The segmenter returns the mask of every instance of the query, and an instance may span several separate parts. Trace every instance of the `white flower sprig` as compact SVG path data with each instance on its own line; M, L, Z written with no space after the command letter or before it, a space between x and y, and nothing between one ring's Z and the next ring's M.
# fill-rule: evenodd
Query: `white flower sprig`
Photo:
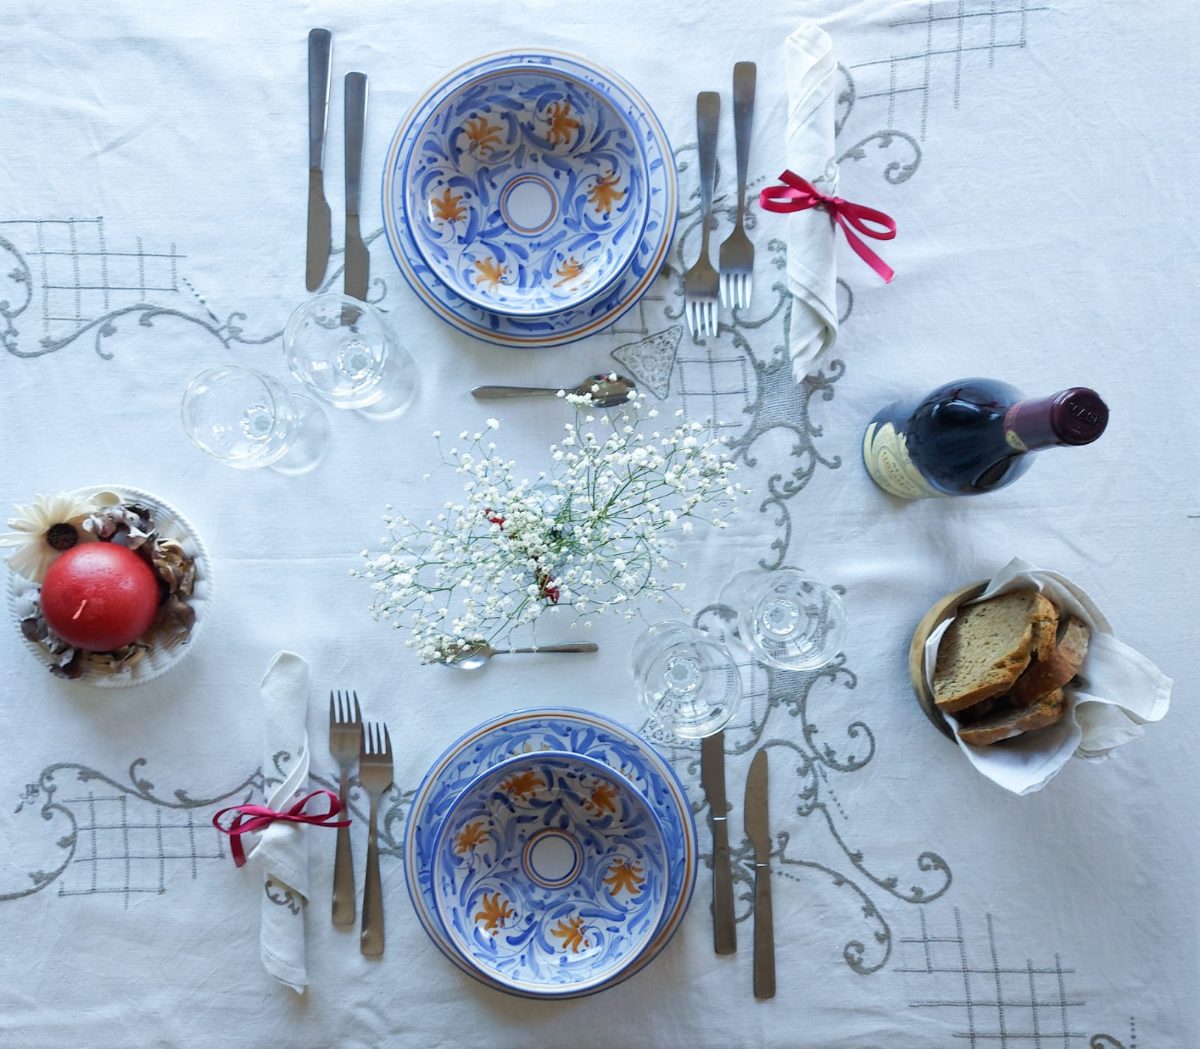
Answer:
M402 514L384 516L388 534L383 552L363 551L365 568L353 572L372 581L374 616L410 630L406 643L426 662L436 662L535 622L546 611L568 607L585 616L614 612L632 620L638 600L661 602L679 593L685 584L666 581L673 531L690 532L696 519L723 529L741 491L732 479L736 468L711 424L679 422L667 430L644 433L637 425L637 414L653 421L658 410L638 411L643 394L614 416L596 410L589 395L559 394L576 407L576 422L566 424L563 438L549 450L551 466L532 481L516 477L516 463L497 454L489 433L501 424L489 418L486 432L458 434L466 448L451 447L442 459L464 478L464 496L421 526Z

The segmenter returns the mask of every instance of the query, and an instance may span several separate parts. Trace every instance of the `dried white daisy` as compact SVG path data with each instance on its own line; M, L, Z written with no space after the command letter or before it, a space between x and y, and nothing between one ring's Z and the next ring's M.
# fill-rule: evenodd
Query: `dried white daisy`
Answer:
M67 492L49 497L38 495L32 504L16 506L15 516L7 522L12 531L0 535L0 547L14 548L8 556L8 564L11 570L30 580L40 583L54 560L81 541L93 539L82 530L83 521L97 509L93 497L82 497Z

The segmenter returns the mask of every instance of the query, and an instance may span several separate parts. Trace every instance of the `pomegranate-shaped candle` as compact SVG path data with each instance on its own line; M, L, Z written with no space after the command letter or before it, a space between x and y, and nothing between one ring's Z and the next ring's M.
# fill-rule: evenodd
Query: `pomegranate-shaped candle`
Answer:
M150 627L159 603L159 588L154 572L140 556L127 548L110 542L89 542L70 548L54 561L45 575L41 592L43 613L47 624L56 635L77 648L95 652L105 652L120 648L136 640Z

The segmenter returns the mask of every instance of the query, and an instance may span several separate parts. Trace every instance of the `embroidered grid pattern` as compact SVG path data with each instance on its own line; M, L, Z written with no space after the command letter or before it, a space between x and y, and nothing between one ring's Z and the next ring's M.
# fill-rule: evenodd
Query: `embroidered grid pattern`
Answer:
M702 356L687 356L681 352L675 362L675 375L678 380L677 391L682 399L685 416L689 421L715 420L719 429L739 434L749 425L743 409L752 400L747 357L741 354L722 354L715 349Z
M197 823L191 810L165 810L155 804L152 817L144 817L145 804L130 805L129 795L98 795L91 791L85 796L62 799L61 804L70 807L76 818L74 857L66 877L58 889L59 897L115 893L122 896L127 909L132 895L165 893L168 867L184 866L194 881L198 874L198 861L221 859L226 857L219 833L206 821Z
M994 66L997 53L1027 47L1030 14L1051 10L1045 6L1032 6L1028 0L954 0L950 3L929 0L924 16L897 20L888 25L901 41L890 57L850 65L856 81L856 100L887 99L887 125L895 128L898 106L913 98L920 107L920 139L927 136L931 92L952 80L954 109L959 109L964 73L969 56L986 54L988 69Z
M1002 964L996 941L993 915L986 914L987 937L985 958L979 944L969 945L964 937L962 915L956 906L953 931L931 934L924 909L919 910L921 936L901 938L903 966L895 971L928 977L931 988L946 989L946 995L908 1002L911 1009L953 1010L963 1027L952 1034L973 1049L1071 1049L1087 1039L1085 1032L1073 1029L1071 1010L1087 1004L1068 991L1066 978L1076 971L1062 966L1061 956L1055 953L1053 966L1035 964L1028 958L1021 964Z
M108 244L103 217L87 219L0 220L0 227L17 227L34 246L23 253L30 259L31 277L41 290L41 317L45 336L65 325L78 329L116 308L146 302L151 294L180 292L179 262L187 257L177 251L173 241L166 251L148 249L140 236L134 238L133 248L118 249Z

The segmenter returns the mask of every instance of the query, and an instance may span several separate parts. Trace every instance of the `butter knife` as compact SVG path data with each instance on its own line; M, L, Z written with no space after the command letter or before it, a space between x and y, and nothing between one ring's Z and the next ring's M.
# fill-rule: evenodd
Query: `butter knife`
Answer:
M708 800L713 822L713 891L712 904L714 949L717 954L728 954L736 952L736 935L730 854L728 836L724 754L724 732L720 731L701 740L701 781Z
M360 205L361 177L367 97L367 77L364 73L352 72L346 75L344 87L345 103L345 192L346 204L344 289L347 296L366 301L369 276L369 254L362 237L360 226Z
M315 28L310 31L308 41L309 151L309 175L306 266L306 286L309 291L317 290L324 278L330 253L331 237L331 212L325 197L323 181L323 158L331 74L331 33L325 29Z
M745 830L753 845L755 874L753 980L755 998L766 999L775 997L775 961L773 931L773 915L770 878L770 862L771 840L768 823L768 757L765 749L759 749L753 759L747 779L744 809Z

